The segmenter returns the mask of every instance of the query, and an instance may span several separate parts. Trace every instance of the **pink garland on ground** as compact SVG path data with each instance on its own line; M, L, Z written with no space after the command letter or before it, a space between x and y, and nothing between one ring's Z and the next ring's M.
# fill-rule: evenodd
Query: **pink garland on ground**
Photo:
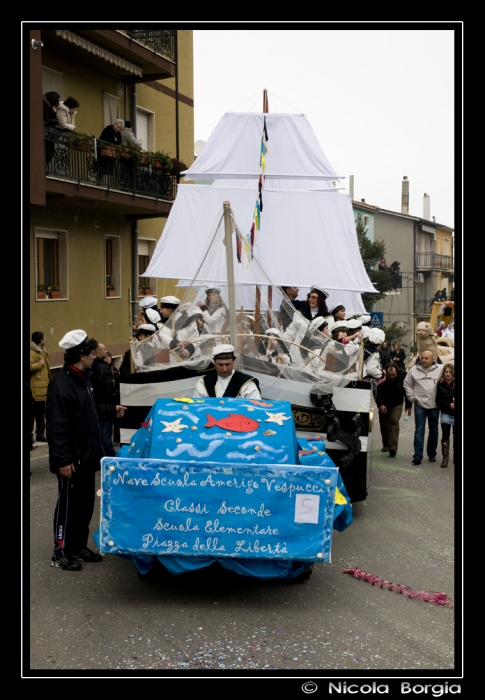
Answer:
M410 587L396 584L386 580L383 580L376 576L368 573L359 568L353 568L349 569L344 569L342 573L349 574L358 579L361 579L374 585L380 584L380 588L384 588L388 585L388 590L392 591L396 590L399 593L411 598L417 598L425 602L429 602L436 605L443 605L451 608L455 604L448 598L446 593L431 591L412 591Z

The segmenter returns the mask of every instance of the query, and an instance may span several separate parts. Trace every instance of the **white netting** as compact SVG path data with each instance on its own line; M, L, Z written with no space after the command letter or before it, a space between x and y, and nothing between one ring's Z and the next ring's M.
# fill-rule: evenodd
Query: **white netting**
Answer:
M239 250L240 263L234 234L234 265L241 264L254 273L256 280L267 279L266 285L248 283L234 286L236 333L231 335L228 282L210 274L211 270L220 269L220 255L226 255L222 215L196 274L183 294L180 305L162 327L148 339L131 342L131 350L136 371L162 370L179 366L200 370L207 368L212 361L212 349L216 344L234 342L236 350L236 369L249 373L254 372L308 383L312 392L330 394L333 390L361 377L363 348L351 341L346 345L333 340L318 329L325 318L321 316L311 322L298 312L281 288L276 288L264 272L256 257ZM279 309L275 309L273 295L277 290L282 299ZM238 228L229 209L234 232Z

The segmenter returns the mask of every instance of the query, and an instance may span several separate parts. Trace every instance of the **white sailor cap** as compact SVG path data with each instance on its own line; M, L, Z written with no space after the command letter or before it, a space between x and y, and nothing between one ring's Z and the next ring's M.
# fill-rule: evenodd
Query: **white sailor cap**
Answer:
M345 321L349 330L354 332L362 327L362 322L358 319L350 319Z
M325 329L326 326L328 326L328 320L325 318L320 317L322 316L317 316L316 318L311 321L308 327L308 331L313 331L317 330L321 332Z
M206 288L205 291L205 292L207 296L209 293L215 293L220 295L221 291L219 288L215 287L208 287L210 288Z
M274 336L282 337L282 333L279 329L275 328L270 328L266 330L265 335L276 335Z
M149 308L145 310L145 314L147 318L150 323L156 325L156 324L161 322L161 317L157 310L154 308Z
M370 342L376 345L381 344L385 339L385 334L383 330L379 328L370 328L368 336Z
M318 294L324 301L328 298L329 294L326 290L316 285L312 285L310 291L311 294L313 292Z
M139 335L140 333L144 335L150 336L154 333L155 333L157 329L156 328L153 324L147 324L149 323L145 324L140 324L137 329L136 331L136 335Z
M85 331L80 329L77 329L66 333L59 343L59 346L64 349L67 350L75 348L79 346L81 350L89 339Z
M331 328L331 332L332 334L338 331L344 331L348 332L349 331L348 322L346 321L339 321L334 324L333 324Z
M212 351L212 355L214 359L234 359L235 355L234 354L235 349L234 346L227 344L221 344L214 347Z
M157 301L156 297L152 296L145 296L139 301L139 306L144 309L155 307L157 306Z
M331 314L334 315L339 311L343 309L344 310L345 310L345 306L342 304L340 303L336 305L332 308Z
M169 308L173 308L175 309L180 304L180 300L174 296L165 296L160 299L160 306L163 307Z
M371 316L367 314L366 314L359 316L359 320L361 321L362 326L367 326L371 321Z

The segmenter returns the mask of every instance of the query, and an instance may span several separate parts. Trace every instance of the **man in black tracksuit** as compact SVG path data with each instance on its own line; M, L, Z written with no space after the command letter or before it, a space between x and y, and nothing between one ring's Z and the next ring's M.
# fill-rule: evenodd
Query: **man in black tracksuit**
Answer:
M100 459L104 456L98 419L111 419L124 415L125 407L96 403L94 392L89 379L91 367L95 358L98 345L96 340L88 338L84 331L76 330L66 334L58 345L66 350L64 357L65 364L49 384L46 408L50 471L57 475L58 485L58 497L54 517L54 549L51 565L69 571L76 571L82 568L80 561L99 562L103 558L88 548L89 526L94 509L95 493L95 474L100 468Z

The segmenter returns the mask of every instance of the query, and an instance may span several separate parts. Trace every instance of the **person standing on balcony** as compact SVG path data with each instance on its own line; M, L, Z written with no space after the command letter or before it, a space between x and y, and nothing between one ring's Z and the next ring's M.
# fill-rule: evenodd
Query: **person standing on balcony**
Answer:
M124 127L124 121L121 119L116 119L113 124L107 125L103 130L99 138L99 141L114 145L121 145L121 132ZM114 175L114 159L105 155L102 156L98 154L99 170L98 176L101 180L106 175L110 176ZM98 150L102 149L104 146L102 143L98 145Z
M389 270L391 274L391 291L397 291L399 285L400 277L400 263L397 261L393 261L393 263L389 266Z
M57 127L59 126L57 118L57 110L59 105L60 97L59 93L52 91L43 94L43 116L44 124L53 127Z
M57 111L59 105L60 97L59 93L52 91L43 94L43 117L44 125L53 128L58 128ZM55 145L54 138L51 133L45 132L45 157L46 167L50 164L55 153Z
M133 146L139 146L141 149L142 143L141 139L136 139L135 133L134 135L133 131L133 127L130 121L126 120L124 123L124 126L121 131L121 143L126 143Z
M76 130L75 117L79 103L74 97L68 97L64 102L60 102L57 108L57 118L58 126L62 129L74 132Z
M121 119L116 119L113 124L107 125L103 130L99 138L100 141L103 141L111 144L118 145L122 142L122 138L121 133L126 123Z

